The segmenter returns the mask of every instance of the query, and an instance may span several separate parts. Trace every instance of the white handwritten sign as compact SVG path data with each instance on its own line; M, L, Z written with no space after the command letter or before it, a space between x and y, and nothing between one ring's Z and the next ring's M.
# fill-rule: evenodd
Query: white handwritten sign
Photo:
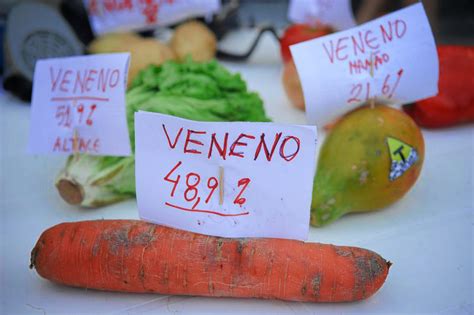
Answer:
M338 30L344 30L355 26L356 24L353 14L350 0L290 0L288 15L289 20L295 23L302 23L312 25L323 24L331 26Z
M385 103L399 105L436 95L438 90L438 60L435 42L421 2L352 29L294 45L290 47L303 87L308 123L323 124L373 98Z
M122 53L63 58L46 59L40 60L36 63L33 86L29 148L30 153L49 154L70 154L76 152L85 153L93 155L110 155L123 156L130 155L130 146L125 107L125 95L129 58L129 53Z
M160 224L204 234L227 237L270 237L306 240L308 231L313 178L315 170L316 127L268 123L230 122L197 122L154 113L138 112L135 116L136 142L136 182L139 213L142 219Z
M121 31L150 29L156 26L161 26L173 24L191 17L206 16L216 12L220 9L220 0L145 0L120 0L116 1L94 0L83 0L85 6L88 12L92 28L96 34Z

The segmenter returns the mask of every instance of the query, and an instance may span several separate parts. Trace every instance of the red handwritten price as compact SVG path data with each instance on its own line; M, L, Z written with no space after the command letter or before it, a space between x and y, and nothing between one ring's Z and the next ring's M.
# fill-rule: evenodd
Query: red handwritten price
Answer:
M56 111L55 117L57 121L58 126L70 128L75 120L75 123L80 125L84 124L88 126L93 126L93 115L97 107L96 104L85 105L82 103L78 104L74 103L72 104L63 104L57 106Z
M360 103L368 100L373 97L378 95L382 95L390 99L392 98L396 91L398 87L403 74L403 69L400 69L395 75L387 74L384 80L384 82L379 93L378 94L376 90L372 95L371 90L373 85L374 84L370 82L353 84L350 92L350 96L347 100L347 104L356 103Z
M130 11L134 10L134 7L138 7L141 13L146 19L146 24L152 24L157 22L157 16L159 12L160 7L163 3L172 4L174 0L105 0L101 1L97 0L90 0L88 7L89 14L97 16L100 16L102 10L107 13Z
M219 179L213 176L206 179L201 178L201 175L195 172L190 172L185 175L179 174L179 169L182 165L182 161L179 161L162 179L172 184L169 196L172 198L176 197L175 195L177 187L181 184L185 184L185 189L182 198L191 205L188 207L184 207L173 204L169 202L165 202L165 205L181 210L195 212L200 212L213 214L221 216L235 216L248 215L250 212L233 213L235 214L224 213L212 210L197 209L201 204L208 205L213 196L219 196L215 193L219 188L222 189L223 184ZM251 181L249 178L242 178L237 181L237 187L240 188L232 203L241 207L247 202L244 194ZM201 186L205 186L203 190L199 190Z

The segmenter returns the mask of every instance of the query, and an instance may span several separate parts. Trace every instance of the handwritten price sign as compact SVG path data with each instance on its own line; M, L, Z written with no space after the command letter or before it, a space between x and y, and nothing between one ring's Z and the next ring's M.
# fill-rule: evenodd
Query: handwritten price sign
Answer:
M69 154L77 152L98 155L115 155L119 156L130 155L130 144L125 113L125 90L128 68L129 54L108 54L66 58L46 59L38 61L35 68L32 103L30 135L29 149L31 153L38 153Z
M228 237L270 237L298 239L303 240L307 238L312 186L315 167L316 127L285 125L269 123L252 123L240 122L210 123L196 122L154 113L138 112L135 116L136 142L136 183L139 212L142 219L161 224L204 234Z
M373 98L385 103L399 105L436 95L438 90L438 59L434 39L423 6L419 3L351 29L295 45L290 47L302 84L306 106L308 123L326 124L346 112Z
M186 178L181 182L186 186L182 196L187 202L192 203L192 206L188 208L176 205L169 202L164 202L167 206L186 211L209 213L221 216L233 216L248 215L249 211L236 213L224 213L216 211L206 210L198 210L198 206L204 204L208 205L212 197L215 196L216 188L223 192L223 168L219 168L220 172L219 177L211 176L207 178L204 194L201 198L198 186L201 182L201 177L200 173L190 172L185 175L182 174L178 175L178 168L182 165L182 161L178 161L168 174L163 179L172 184L171 188L170 197L174 197L175 192L177 187L180 183L181 177ZM242 187L233 200L233 204L243 206L246 202L246 198L241 197L250 182L250 178L242 178L237 181L236 186L238 187ZM220 201L219 203L222 204L222 195L219 195ZM170 178L172 174L175 178Z
M355 26L356 24L352 11L351 2L350 0L290 0L288 15L289 20L295 23L302 23L312 25L322 24L329 25L338 30L343 30Z
M169 25L191 17L204 16L217 12L220 7L220 0L208 0L204 1L200 0L83 0L84 4L87 9L93 30L97 34L120 31L146 29L158 26Z

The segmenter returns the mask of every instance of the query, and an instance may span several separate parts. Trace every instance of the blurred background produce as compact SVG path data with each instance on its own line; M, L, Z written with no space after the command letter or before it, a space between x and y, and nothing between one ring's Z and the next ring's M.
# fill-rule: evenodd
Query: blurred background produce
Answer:
M109 33L94 39L89 45L86 51L91 54L104 53L130 52L131 57L130 61L128 79L128 85L129 87L140 71L151 65L159 65L166 61L176 59L176 55L173 50L164 43L155 39L142 37L134 33Z
M419 126L430 128L438 128L449 127L460 124L470 123L474 122L474 46L465 46L459 45L455 46L441 45L438 48L439 65L440 69L439 92L437 96L427 99L403 106L404 111L414 119Z
M171 47L180 60L184 60L189 57L196 61L209 61L215 57L217 46L217 40L215 35L204 23L194 20L183 23L176 28L171 39L170 44Z

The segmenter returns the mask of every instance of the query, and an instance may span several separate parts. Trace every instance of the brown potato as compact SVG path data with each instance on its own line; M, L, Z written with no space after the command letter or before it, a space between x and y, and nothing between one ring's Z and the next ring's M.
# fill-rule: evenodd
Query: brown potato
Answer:
M89 53L105 53L130 52L131 56L128 79L128 84L130 84L138 73L150 64L159 65L168 60L176 59L175 55L172 49L165 44L155 39L151 38L146 39L132 33L110 33L97 38L89 45L88 49Z
M175 59L175 55L173 51L165 44L157 40L153 39L144 39L134 44L129 46L129 50L131 54L131 60L129 70L129 84L139 72L148 66L152 64L156 65L160 65L166 61Z
M133 43L143 40L139 35L132 33L127 33L111 33L100 36L94 39L89 45L87 51L92 54L100 53L123 52L128 52L130 47Z
M182 60L189 56L191 56L194 61L207 61L213 59L215 56L217 48L217 40L215 34L207 28L206 24L196 21L190 21L185 23L184 23L177 27L172 37L170 44L171 47L177 55L178 59Z

